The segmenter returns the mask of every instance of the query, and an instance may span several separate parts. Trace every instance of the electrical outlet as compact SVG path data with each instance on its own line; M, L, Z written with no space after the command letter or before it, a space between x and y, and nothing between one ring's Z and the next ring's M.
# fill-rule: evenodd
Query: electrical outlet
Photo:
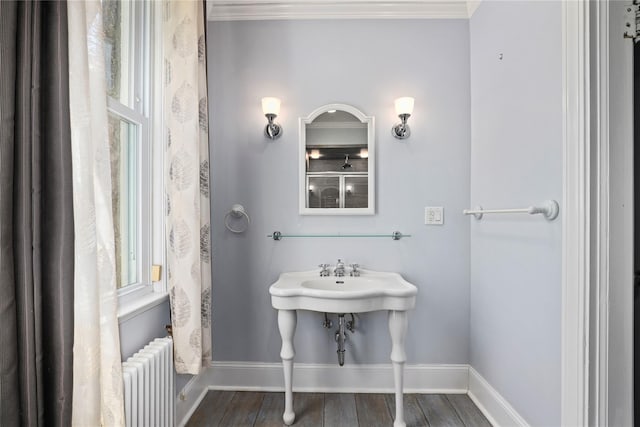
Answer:
M444 221L444 207L425 207L425 225L443 225Z

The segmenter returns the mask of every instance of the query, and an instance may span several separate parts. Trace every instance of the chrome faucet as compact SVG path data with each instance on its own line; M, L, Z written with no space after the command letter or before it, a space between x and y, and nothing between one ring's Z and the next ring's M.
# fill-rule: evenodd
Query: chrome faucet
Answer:
M339 259L338 260L338 261L334 270L334 275L338 277L343 277L345 274L345 266L343 262Z
M320 269L321 267L320 275L321 277L325 277L330 276L329 264L319 264Z

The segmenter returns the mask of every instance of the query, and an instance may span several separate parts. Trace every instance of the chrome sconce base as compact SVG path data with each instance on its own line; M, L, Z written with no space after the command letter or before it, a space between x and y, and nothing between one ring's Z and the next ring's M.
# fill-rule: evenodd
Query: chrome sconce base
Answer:
M274 122L274 120L277 116L274 114L265 114L266 118L267 116L268 123L265 128L264 132L266 137L272 140L279 138L282 134L282 128L279 124Z
M400 114L399 117L402 122L397 124L392 127L392 134L395 138L400 139L407 139L411 135L411 131L407 121L411 114Z

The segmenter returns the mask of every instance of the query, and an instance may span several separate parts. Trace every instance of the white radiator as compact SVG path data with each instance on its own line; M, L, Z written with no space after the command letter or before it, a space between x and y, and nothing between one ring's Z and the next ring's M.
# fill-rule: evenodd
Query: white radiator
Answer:
M131 427L163 426L174 427L174 411L175 393L173 359L173 342L171 338L157 338L135 354L122 363L126 426Z

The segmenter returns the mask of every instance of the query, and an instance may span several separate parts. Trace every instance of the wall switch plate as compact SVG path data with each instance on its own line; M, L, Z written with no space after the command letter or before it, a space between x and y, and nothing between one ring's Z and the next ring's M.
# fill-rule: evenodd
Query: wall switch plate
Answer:
M444 207L425 207L425 225L444 225Z

